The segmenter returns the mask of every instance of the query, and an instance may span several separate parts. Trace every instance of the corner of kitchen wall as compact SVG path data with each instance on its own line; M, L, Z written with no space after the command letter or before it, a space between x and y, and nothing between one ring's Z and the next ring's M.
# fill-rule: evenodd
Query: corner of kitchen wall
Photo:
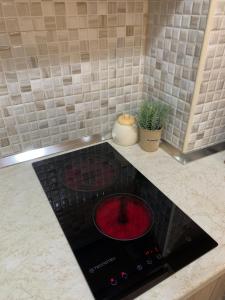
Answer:
M225 100L225 63L224 58L225 38L225 5L223 0L157 0L85 1L63 0L59 1L25 0L21 1L4 0L0 2L0 157L6 156L28 150L56 144L83 136L99 133L107 138L111 136L111 129L117 115L122 112L136 113L141 102L149 98L167 103L172 109L163 137L167 141L184 152L192 151L225 140L225 118L224 114Z
M146 45L146 54L144 66L144 80L143 93L145 98L150 98L167 103L171 108L171 112L168 123L164 131L164 139L177 148L182 150L185 138L193 96L200 57L209 8L209 0L191 0L187 1L183 0L178 1L162 0L149 0L149 20Z
M225 141L225 77L225 2L222 0L211 0L204 40L202 50L195 87L191 108L183 151L185 153L207 147L211 145Z

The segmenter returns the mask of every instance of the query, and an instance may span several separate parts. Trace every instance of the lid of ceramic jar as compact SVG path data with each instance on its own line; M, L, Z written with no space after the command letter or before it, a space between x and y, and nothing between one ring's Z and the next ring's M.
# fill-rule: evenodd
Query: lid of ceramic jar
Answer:
M117 120L118 120L119 124L124 125L131 125L135 124L136 121L134 116L127 114L123 114L119 116Z

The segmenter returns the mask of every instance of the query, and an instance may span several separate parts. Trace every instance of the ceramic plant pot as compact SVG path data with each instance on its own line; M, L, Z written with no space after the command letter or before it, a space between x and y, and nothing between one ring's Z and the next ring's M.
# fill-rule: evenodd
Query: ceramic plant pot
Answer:
M139 144L142 149L148 152L153 152L158 150L161 137L162 129L158 130L148 130L141 128L139 128Z

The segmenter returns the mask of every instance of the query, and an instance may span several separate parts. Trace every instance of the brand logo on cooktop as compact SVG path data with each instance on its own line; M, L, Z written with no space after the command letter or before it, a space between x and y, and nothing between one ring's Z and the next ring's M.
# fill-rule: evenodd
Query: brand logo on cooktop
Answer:
M112 257L104 261L97 265L96 265L89 269L89 273L93 273L92 274L96 271L115 261L116 259L116 257Z

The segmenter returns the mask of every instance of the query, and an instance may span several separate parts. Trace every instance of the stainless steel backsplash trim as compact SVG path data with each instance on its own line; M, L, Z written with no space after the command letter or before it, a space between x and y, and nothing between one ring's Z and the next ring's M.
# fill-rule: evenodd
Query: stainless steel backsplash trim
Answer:
M179 150L167 143L168 142L163 141L160 146L161 148L169 154L176 160L180 163L184 165L186 164L205 157L219 152L225 150L225 142L220 143L210 146L206 148L187 153L183 153Z
M107 140L107 139L98 134L95 135L82 137L73 141L67 141L63 143L56 145L45 147L24 152L10 156L2 158L0 158L0 169L6 167L31 160L59 153L66 151L73 150L83 147L98 143ZM170 155L176 160L180 163L184 165L191 162L196 160L221 151L225 150L225 142L211 146L207 148L199 150L185 154L180 151L171 145L164 141L160 145L161 148Z
M90 136L85 136L81 138L77 139L73 141L67 141L60 144L45 147L28 151L6 157L0 159L0 168L2 168L20 163L39 158L66 151L67 151L79 148L98 143L104 140L105 139L98 134Z

